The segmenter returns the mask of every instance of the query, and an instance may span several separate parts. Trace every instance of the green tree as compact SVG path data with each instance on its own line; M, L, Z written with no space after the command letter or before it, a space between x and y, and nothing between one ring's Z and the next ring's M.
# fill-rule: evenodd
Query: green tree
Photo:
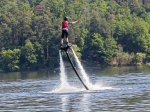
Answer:
M22 69L27 68L29 69L33 67L34 69L36 62L37 64L37 60L35 52L34 46L30 40L26 40L25 42L25 46L22 47L21 52L21 58L20 62L22 66L21 67Z
M82 57L88 59L96 61L102 61L100 60L99 59L100 55L101 56L104 49L103 50L104 43L103 39L100 34L94 33L96 34L94 34L91 36L86 37L85 42L85 44L83 48L83 52L82 55L83 53Z
M12 50L8 49L9 50L3 50L1 51L2 65L1 63L3 70L8 71L16 71L20 70L19 63L20 53L20 49L16 49Z
M37 67L45 66L44 65L44 51L43 47L39 42L35 42L34 45L35 52L37 61Z
M110 64L110 63L112 59L117 53L119 50L119 45L118 47L116 40L115 42L114 38L110 37L108 39L107 37L104 41L104 51L103 52L104 56L102 58L104 62L104 63L109 64Z

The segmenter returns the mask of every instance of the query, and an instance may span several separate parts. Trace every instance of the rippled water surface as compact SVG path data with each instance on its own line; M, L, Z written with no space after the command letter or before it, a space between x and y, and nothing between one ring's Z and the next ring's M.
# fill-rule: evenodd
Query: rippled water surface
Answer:
M108 68L104 69L92 68L85 68L90 77L91 82L98 87L98 89L92 90L85 90L81 84L76 76L71 69L67 69L67 73L68 81L69 85L64 87L60 87L60 79L59 72L52 73L43 71L39 72L15 73L0 73L0 111L3 112L13 111L16 112L33 112L37 111L46 112L46 111L51 112L150 112L150 73L149 68L134 68L123 67L121 68Z

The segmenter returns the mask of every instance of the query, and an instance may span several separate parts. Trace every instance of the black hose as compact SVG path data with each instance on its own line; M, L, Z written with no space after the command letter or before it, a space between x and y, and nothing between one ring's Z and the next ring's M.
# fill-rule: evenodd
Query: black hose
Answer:
M68 58L72 67L76 74L79 79L83 85L86 89L86 90L90 90L88 88L84 83L76 70L73 64L67 51L65 51Z

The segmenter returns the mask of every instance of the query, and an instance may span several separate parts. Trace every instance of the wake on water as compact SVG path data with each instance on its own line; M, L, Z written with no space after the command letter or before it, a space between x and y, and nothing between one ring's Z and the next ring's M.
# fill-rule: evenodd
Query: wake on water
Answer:
M85 91L85 88L79 88L72 86L68 83L66 74L65 69L64 63L62 58L61 51L59 51L60 63L60 83L59 87L56 88L52 91L50 92L55 93L70 92L76 92ZM83 80L89 89L90 90L98 90L113 89L110 87L105 87L101 84L92 84L90 81L89 77L85 71L82 65L77 56L72 48L71 49L75 58L75 62L77 63L78 68L80 68L80 72Z

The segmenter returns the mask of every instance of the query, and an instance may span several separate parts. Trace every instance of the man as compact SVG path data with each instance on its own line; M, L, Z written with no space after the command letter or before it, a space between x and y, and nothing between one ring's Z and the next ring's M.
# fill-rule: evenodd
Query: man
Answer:
M73 24L77 22L77 21L72 22L68 22L68 17L64 17L64 19L62 23L62 30L61 41L61 45L62 47L63 43L65 36L66 38L67 45L69 43L68 38L68 31L69 23Z

